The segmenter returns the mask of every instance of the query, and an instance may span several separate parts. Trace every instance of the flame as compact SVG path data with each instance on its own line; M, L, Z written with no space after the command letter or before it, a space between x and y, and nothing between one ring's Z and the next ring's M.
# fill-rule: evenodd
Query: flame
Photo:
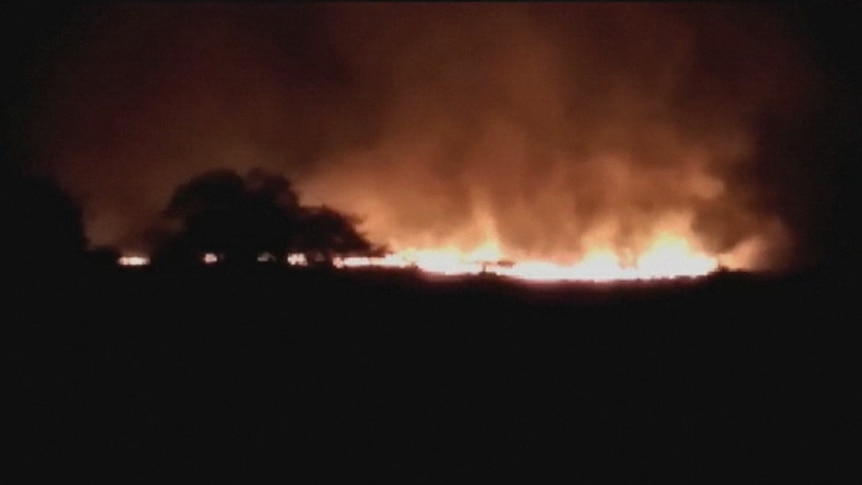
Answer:
M348 256L334 258L333 263L335 267L343 269L360 268L390 268L399 269L414 268L429 274L447 276L489 274L521 280L541 282L572 282L581 281L596 282L649 280L705 276L715 271L721 266L733 266L728 264L729 259L709 255L696 250L686 238L664 233L658 236L649 247L629 264L616 252L608 248L599 248L589 251L579 262L568 264L539 260L507 261L497 241L489 241L469 251L463 251L451 245L440 248L426 249L409 248L379 257ZM119 258L118 263L124 266L144 266L150 263L148 256L128 255ZM291 266L308 266L308 257L302 253L289 253L284 261ZM205 253L201 259L205 264L212 265L223 259L219 254ZM272 258L259 257L258 262L272 262Z
M124 255L118 258L117 263L122 266L136 267L149 265L150 261L149 257L141 255Z
M704 276L717 270L721 264L719 258L695 250L685 238L661 233L644 252L637 256L632 264L625 264L622 257L609 248L600 248L590 251L578 262L567 264L538 260L504 262L498 243L490 241L470 251L463 252L453 247L421 250L412 248L377 258L349 257L336 261L336 266L345 268L368 267L414 267L428 273L444 275L494 274L500 276L533 281L588 281L592 282L646 280Z
M368 267L413 268L435 275L461 275L490 274L508 278L539 282L602 282L701 277L723 268L734 269L751 268L762 251L762 241L752 239L721 254L709 251L699 236L692 229L692 214L682 212L667 215L652 221L652 227L637 236L622 238L618 223L611 219L595 225L580 237L581 252L568 254L556 253L528 254L504 245L498 235L495 222L491 217L480 217L477 226L483 242L472 246L464 243L471 241L469 235L462 239L452 238L450 243L435 246L432 241L415 241L419 244L400 247L396 241L391 244L395 252L379 258L349 257L336 261L336 266L344 268Z
M289 253L286 260L289 265L294 266L307 266L308 264L306 255L303 253Z

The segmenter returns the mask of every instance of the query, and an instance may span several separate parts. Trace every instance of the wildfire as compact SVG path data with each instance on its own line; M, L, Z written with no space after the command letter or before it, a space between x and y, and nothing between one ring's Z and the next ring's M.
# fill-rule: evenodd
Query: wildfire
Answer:
M149 265L150 261L149 257L140 255L124 255L118 258L117 263L122 266L136 267Z
M487 243L472 251L463 252L451 247L427 250L409 249L378 258L348 257L337 260L336 266L345 268L368 267L392 267L401 268L414 267L428 273L446 275L492 274L500 276L533 281L588 281L592 282L646 280L704 276L718 269L720 263L718 258L696 251L686 239L665 234L658 237L650 247L628 264L613 250L605 248L596 249L587 253L580 261L569 264L532 260L505 262L497 244Z
M582 281L596 282L648 280L703 276L714 272L721 264L719 258L694 250L685 238L662 235L629 265L612 249L596 249L587 253L580 261L570 264L564 264L541 260L507 261L502 258L503 254L496 243L486 243L471 251L464 252L452 246L436 249L408 249L378 257L337 257L332 261L335 266L342 269L359 268L415 268L429 274L446 276L489 274L522 280L551 282ZM144 266L150 263L147 256L127 256L120 257L117 263L123 266ZM305 254L292 253L287 256L286 263L291 266L305 266L309 263ZM206 264L216 264L222 258L213 253L206 253L200 260ZM266 253L258 258L259 263L272 261L272 256Z
M534 282L603 282L649 280L698 277L710 274L722 267L732 268L749 268L761 242L754 239L728 253L710 254L699 245L697 238L681 229L674 230L667 226L653 233L652 239L637 252L630 247L617 248L610 244L606 232L600 231L592 233L587 237L589 250L571 262L531 258L519 253L505 251L494 236L487 238L486 242L469 250L463 250L456 243L437 247L405 247L379 257L353 256L342 256L329 259L303 253L289 253L282 261L291 267L330 263L337 268L347 270L354 268L415 269L430 275L450 276L483 274ZM149 263L147 256L125 255L117 261L122 266L141 266ZM209 265L217 264L224 260L224 254L206 253L200 256L200 262ZM263 253L256 258L259 263L277 262L276 255Z

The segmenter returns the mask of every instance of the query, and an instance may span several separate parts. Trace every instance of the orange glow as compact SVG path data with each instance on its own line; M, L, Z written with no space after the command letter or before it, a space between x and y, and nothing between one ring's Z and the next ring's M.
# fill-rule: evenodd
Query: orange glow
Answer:
M501 262L503 256L496 243L487 243L471 251L462 252L452 247L426 250L409 249L379 258L344 258L337 261L336 266L349 268L362 267L415 267L427 273L445 275L494 274L500 276L533 281L609 281L646 280L703 276L717 270L720 264L719 259L697 251L683 238L662 234L630 264L625 264L620 256L610 249L597 249L590 251L577 262L567 264L540 260L526 260L509 263Z
M414 240L415 245L391 241L392 253L382 258L346 258L336 261L336 266L345 268L366 267L411 267L430 274L453 275L490 274L508 278L541 282L592 282L649 280L706 276L722 267L730 269L749 269L755 267L757 260L763 253L762 241L752 238L725 251L715 252L692 228L693 217L690 213L678 212L664 215L647 222L649 226L636 233L623 233L619 222L612 218L594 224L573 240L569 251L558 250L531 253L523 251L516 244L508 245L498 235L496 222L491 217L480 217L473 232L458 233L436 245L433 240ZM560 240L559 249L566 247L564 241ZM469 244L479 240L481 244Z
M144 266L148 265L150 261L149 257L137 255L125 255L120 257L117 261L118 264L122 266L130 266L135 267Z
M604 282L667 279L706 276L723 266L731 268L748 265L736 253L714 256L698 250L686 238L668 233L661 233L636 257L626 259L620 255L625 251L615 251L606 246L597 246L575 262L565 262L526 258L515 260L508 259L498 243L491 241L465 252L452 245L434 249L409 248L378 257L348 256L333 258L332 263L337 268L347 270L356 268L403 269L413 268L431 275L451 276L489 274L507 278L538 282ZM125 266L143 266L149 264L149 257L136 255L119 257L118 264ZM284 262L291 266L308 266L308 257L302 253L289 253ZM215 264L223 258L217 253L205 253L201 259L207 265Z

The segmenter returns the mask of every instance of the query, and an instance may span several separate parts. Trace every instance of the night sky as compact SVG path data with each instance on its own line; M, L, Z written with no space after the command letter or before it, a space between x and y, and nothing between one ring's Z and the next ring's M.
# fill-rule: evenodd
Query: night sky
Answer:
M854 258L858 240L853 236L860 150L859 62L851 47L858 41L859 7L836 4L798 7L770 4L370 4L293 5L283 4L138 3L33 7L23 4L3 7L3 161L53 176L84 206L90 243L147 249L145 234L177 185L209 169L263 167L293 178L304 200L325 203L363 215L372 238L398 246L475 245L492 232L510 254L550 258L580 254L597 238L636 251L661 227L683 228L713 254L753 251L746 267L781 267Z

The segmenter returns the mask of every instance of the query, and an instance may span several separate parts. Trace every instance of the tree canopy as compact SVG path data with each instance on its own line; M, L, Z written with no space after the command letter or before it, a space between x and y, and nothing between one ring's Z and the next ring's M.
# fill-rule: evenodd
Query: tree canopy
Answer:
M204 173L179 186L175 191L163 213L167 220L177 223L178 227L162 245L157 257L196 260L204 253L215 253L223 255L226 261L254 261L261 254L268 253L277 258L284 258L288 252L311 253L328 260L339 254L369 254L378 249L357 229L360 219L353 215L345 214L326 206L302 206L290 181L285 177L254 168L243 177L231 170L220 170Z

